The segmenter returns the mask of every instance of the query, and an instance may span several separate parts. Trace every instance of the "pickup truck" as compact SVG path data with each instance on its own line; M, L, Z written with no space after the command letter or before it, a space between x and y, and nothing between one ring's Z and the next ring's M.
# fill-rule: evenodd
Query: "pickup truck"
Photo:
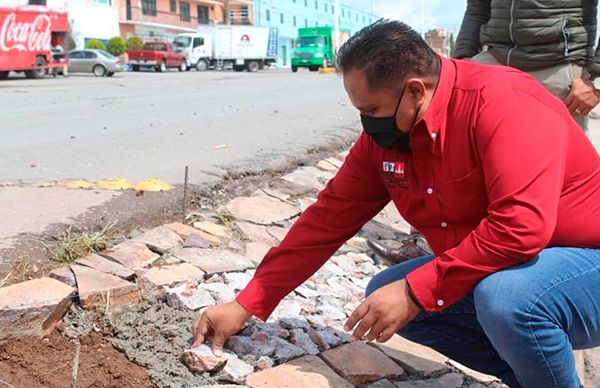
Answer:
M181 50L172 44L159 42L148 42L150 43L145 43L142 50L132 50L128 51L129 61L133 71L139 71L142 66L155 68L157 72L165 72L169 67L177 68L181 71L185 71L188 70L187 60L184 54Z

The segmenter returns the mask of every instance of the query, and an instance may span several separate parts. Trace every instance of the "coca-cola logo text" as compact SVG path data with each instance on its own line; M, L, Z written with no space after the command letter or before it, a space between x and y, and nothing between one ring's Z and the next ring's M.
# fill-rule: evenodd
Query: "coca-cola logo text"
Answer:
M47 15L41 14L37 15L33 22L18 21L16 13L11 13L5 19L0 32L0 50L5 51L15 50L22 51L48 51L51 47L51 18Z

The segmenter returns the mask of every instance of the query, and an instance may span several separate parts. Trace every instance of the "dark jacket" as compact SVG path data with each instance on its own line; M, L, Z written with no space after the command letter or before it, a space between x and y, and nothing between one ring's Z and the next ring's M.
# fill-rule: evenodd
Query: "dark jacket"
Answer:
M481 51L483 46L487 46L489 51L500 63L523 70L535 70L563 63L574 62L587 68L590 73L600 76L600 51L594 52L597 25L596 18L598 0L468 0L468 4L457 40L453 57L457 58L472 57Z

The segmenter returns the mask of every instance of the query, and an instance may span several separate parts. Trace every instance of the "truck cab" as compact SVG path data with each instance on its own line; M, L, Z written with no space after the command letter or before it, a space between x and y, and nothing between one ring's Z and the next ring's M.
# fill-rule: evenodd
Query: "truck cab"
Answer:
M211 40L209 36L198 33L182 33L175 38L174 43L182 52L185 56L187 61L188 67L194 67L199 71L206 71L211 61L212 53Z
M316 27L314 28L299 28L298 33L297 46L292 59L292 63L291 67L293 72L296 72L298 68L305 67L312 71L316 71L320 68L325 68L334 65L337 48L337 43L334 38L335 32L332 27ZM338 42L343 43L349 34L349 30L339 30L339 35Z

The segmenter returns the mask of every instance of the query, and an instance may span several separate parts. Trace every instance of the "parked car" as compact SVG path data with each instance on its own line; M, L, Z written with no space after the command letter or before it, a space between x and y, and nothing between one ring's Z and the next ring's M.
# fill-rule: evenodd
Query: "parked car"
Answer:
M132 50L128 51L129 63L132 67L133 71L139 71L140 67L145 66L153 67L159 72L165 72L169 67L177 68L181 71L189 70L186 58L181 49L169 43L155 42L150 42L143 45L143 50Z
M85 49L83 50L74 50L69 53L69 62L68 71L71 73L93 73L95 76L100 77L106 76L111 77L117 72L125 71L127 67L125 59L121 57L116 57L106 51L91 49Z

